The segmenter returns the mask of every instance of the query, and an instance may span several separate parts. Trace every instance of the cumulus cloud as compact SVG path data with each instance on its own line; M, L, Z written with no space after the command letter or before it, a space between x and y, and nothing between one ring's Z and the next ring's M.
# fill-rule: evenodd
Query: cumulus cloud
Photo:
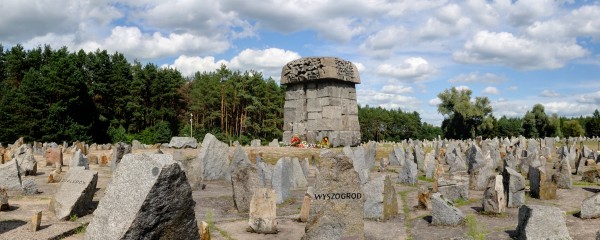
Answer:
M500 93L498 89L495 87L493 87L489 86L485 88L482 92L482 93L487 94L493 94L495 95Z
M411 82L415 82L425 80L434 74L436 71L435 67L431 65L428 61L420 57L412 57L405 60L402 64L394 66L389 64L383 64L377 67L376 73L380 75L394 78L402 81Z
M378 58L386 58L390 56L393 52L402 46L405 41L401 40L403 36L407 36L409 33L406 29L400 26L389 26L374 34L367 37L367 38L359 47L361 51L368 55Z
M172 32L166 36L158 32L151 34L145 34L137 27L126 27L116 26L109 37L99 44L110 50L115 50L132 57L141 59L158 58L176 54L204 54L219 53L229 48L229 44L226 39L216 36L211 38L203 36L199 36L188 33L177 34Z
M542 90L544 91L540 92L539 96L542 97L546 97L553 98L561 96L559 93L553 90Z
M197 72L207 72L217 70L221 65L225 65L231 69L246 70L252 69L263 73L264 77L272 77L275 79L280 79L281 69L287 62L300 58L299 54L292 51L275 48L269 48L263 50L245 49L231 59L229 60L221 60L215 61L215 58L211 56L205 57L192 57L183 55L179 57L170 65L163 65L163 67L170 67L178 69L184 76L190 76Z
M430 99L428 102L428 103L430 106L434 106L436 107L442 102L441 99L440 99L436 97L437 98Z
M497 75L492 73L485 73L481 74L478 72L473 72L466 74L462 74L456 77L449 80L448 81L448 82L453 83L489 83L494 84L503 82L507 81L506 77Z
M471 88L467 86L463 85L459 85L461 86L455 86L455 89L459 91L467 90L471 90Z
M440 8L435 14L435 17L429 18L424 25L417 30L415 34L419 39L430 40L451 36L457 34L467 28L468 28L471 23L471 19L464 16L459 5L455 4L450 4Z
M515 26L519 26L528 25L532 23L538 19L545 17L550 16L555 12L558 6L559 2L554 0L519 0L514 3L511 7L508 16L508 22Z
M600 91L596 91L598 92L589 93L580 95L577 100L577 102L581 103L585 103L596 104L600 105Z
M591 6L584 6L571 11L570 13L559 18L542 21L538 21L527 27L526 32L529 36L541 39L555 39L559 40L564 39L571 39L584 36L590 36L596 40L600 40L600 6L595 5Z
M217 70L222 65L229 65L229 62L224 60L215 61L214 57L210 56L202 58L203 57L190 57L182 55L175 60L173 64L169 65L164 65L161 67L168 67L177 69L185 76L191 76L197 72L209 72Z
M397 109L399 108L405 111L412 111L416 110L421 104L419 100L412 96L407 96L399 94L385 93L381 91L377 91L368 89L367 90L357 89L357 100L359 104L363 105L368 105L372 107L382 107L388 109Z
M411 87L404 86L400 85L384 85L381 90L383 93L396 94L400 94L411 93L413 92L413 88Z
M567 61L582 57L588 54L586 50L574 42L555 42L541 41L514 36L511 32L499 32L480 31L470 40L465 43L464 49L453 54L454 59L459 62L473 64L493 64L504 65L518 69L553 69L563 67Z

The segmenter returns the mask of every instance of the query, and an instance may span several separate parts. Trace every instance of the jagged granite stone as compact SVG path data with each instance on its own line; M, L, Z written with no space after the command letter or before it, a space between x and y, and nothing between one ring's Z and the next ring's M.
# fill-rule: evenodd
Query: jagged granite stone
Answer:
M84 170L70 170L67 174L61 181L57 191L53 196L49 205L49 210L55 213L56 219L68 220L70 216L75 215L80 217L86 215L92 201L95 192L98 179L98 174L96 171Z
M204 138L201 147L198 157L199 161L203 164L203 180L219 180L217 179L227 180L229 173L228 145L218 140L213 134L207 133Z
M557 207L551 206L529 205L524 205L519 208L518 224L517 229L518 239L572 239L569 234L565 221L565 214Z
M439 193L435 193L431 195L432 213L431 211L432 219L431 225L442 226L455 226L459 225L463 223L465 218L463 213L458 208L454 207L452 202L447 200Z
M315 182L314 193L315 197L312 202L309 217L305 229L305 235L301 238L305 240L354 239L360 240L365 239L364 230L364 196L358 176L351 163L348 157L342 155L338 155L334 157L327 157L331 155L322 154L319 164L319 172Z
M167 145L171 148L175 148L179 149L184 148L191 148L196 149L198 146L196 138L190 137L172 137L169 144Z
M171 155L163 154L127 154L123 158L119 166L113 174L113 179L106 189L104 197L102 198L86 231L86 239L195 239L199 239L198 225L195 216L194 209L195 203L192 197L192 192L185 174L177 163L173 160Z

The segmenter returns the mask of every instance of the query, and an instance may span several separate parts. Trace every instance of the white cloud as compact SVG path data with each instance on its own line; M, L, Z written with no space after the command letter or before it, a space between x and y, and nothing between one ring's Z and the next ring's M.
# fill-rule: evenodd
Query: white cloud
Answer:
M542 90L544 91L540 92L539 96L541 97L545 97L554 98L561 96L559 93L553 90Z
M470 40L466 42L462 51L455 52L453 56L455 60L463 63L476 64L495 64L504 65L518 69L553 69L563 67L567 61L582 57L586 55L587 51L574 42L550 42L524 38L515 37L512 33L506 32L495 33L497 32L480 31Z
M405 86L400 85L386 85L382 87L381 92L385 93L394 94L399 94L412 93L414 88Z
M558 6L559 2L554 0L520 0L515 2L513 6L510 9L508 16L508 22L515 26L519 26L528 25L541 18L551 16L556 10Z
M487 73L481 74L478 72L473 72L466 74L462 74L456 77L449 80L448 82L453 83L489 83L494 84L503 82L507 81L506 77L497 75L492 73Z
M489 86L485 88L482 92L482 93L487 94L493 94L495 95L500 93L498 89L495 87L493 87Z
M388 64L383 64L377 67L376 73L380 75L395 78L402 81L411 82L415 82L425 80L435 73L436 69L426 60L420 57L412 57L405 60L402 64L395 66Z
M456 86L455 89L459 91L470 90L471 90L471 88L467 86L463 85L459 85L461 86Z
M440 99L436 97L437 98L430 99L428 102L428 104L431 106L435 106L436 108L438 104L439 105L442 102L441 99Z
M584 6L574 10L568 14L557 18L545 21L538 21L527 27L526 31L529 36L541 39L571 39L584 36L590 36L596 40L600 40L600 6L594 5L596 6Z
M587 103L600 105L600 91L596 91L598 92L589 93L580 95L577 100L577 102L582 103Z
M228 61L222 60L215 62L215 58L211 56L205 57L204 58L200 57L190 57L183 55L176 59L172 65L164 65L161 67L169 67L177 69L185 76L191 76L197 72L211 72L219 69L222 64L229 65Z
M513 86L506 87L508 88L506 89L510 91L514 91L518 90L518 86L513 85Z
M365 65L361 63L357 62L353 62L353 64L358 68L356 69L360 72L359 73L367 71L367 69Z
M402 37L408 35L408 31L401 26L389 26L378 32L372 35L368 36L366 40L359 46L360 50L366 54L372 56L379 58L387 58L406 41L402 41Z
M417 30L415 34L417 38L426 40L437 39L451 36L457 34L466 29L470 26L471 22L470 18L464 17L460 7L456 4L450 4L441 8L435 13L435 17L429 18L425 24Z
M363 105L368 105L372 107L382 107L388 109L396 109L400 108L404 111L415 111L421 104L419 100L414 97L397 94L385 93L368 89L367 90L357 89L357 100L359 104Z
M171 55L180 54L202 54L219 53L229 48L229 44L226 39L217 36L211 38L184 33L181 34L171 33L166 36L158 32L151 34L153 35L142 33L140 29L136 27L124 27L118 26L113 29L109 37L99 44L110 50L115 50L125 54L131 57L144 59L159 58Z
M192 75L196 72L213 71L217 69L223 64L232 69L241 70L243 71L252 69L263 73L263 76L268 77L272 77L275 79L280 79L281 69L286 63L300 58L299 54L295 52L276 48L270 48L262 50L245 49L228 61L224 60L215 61L215 58L211 56L205 57L197 57L181 56L176 59L172 65L163 65L178 69L183 75L188 76Z

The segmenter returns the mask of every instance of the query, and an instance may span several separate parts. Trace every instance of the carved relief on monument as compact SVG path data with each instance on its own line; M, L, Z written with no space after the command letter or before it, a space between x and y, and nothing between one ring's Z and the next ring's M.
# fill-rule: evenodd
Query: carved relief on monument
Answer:
M324 73L324 66L320 58L305 58L295 61L291 62L284 67L284 77L288 79L289 82L298 82L302 81L319 79Z

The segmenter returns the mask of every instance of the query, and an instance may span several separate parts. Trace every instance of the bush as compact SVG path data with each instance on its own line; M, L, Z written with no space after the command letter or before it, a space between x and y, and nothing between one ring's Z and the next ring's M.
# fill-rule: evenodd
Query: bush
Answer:
M127 141L127 134L125 128L121 125L117 128L115 128L111 125L108 130L108 134L112 143L121 142Z
M172 136L172 132L171 131L168 123L164 121L160 121L155 125L144 129L141 133L137 134L137 138L141 142L145 144L165 143L169 142Z

